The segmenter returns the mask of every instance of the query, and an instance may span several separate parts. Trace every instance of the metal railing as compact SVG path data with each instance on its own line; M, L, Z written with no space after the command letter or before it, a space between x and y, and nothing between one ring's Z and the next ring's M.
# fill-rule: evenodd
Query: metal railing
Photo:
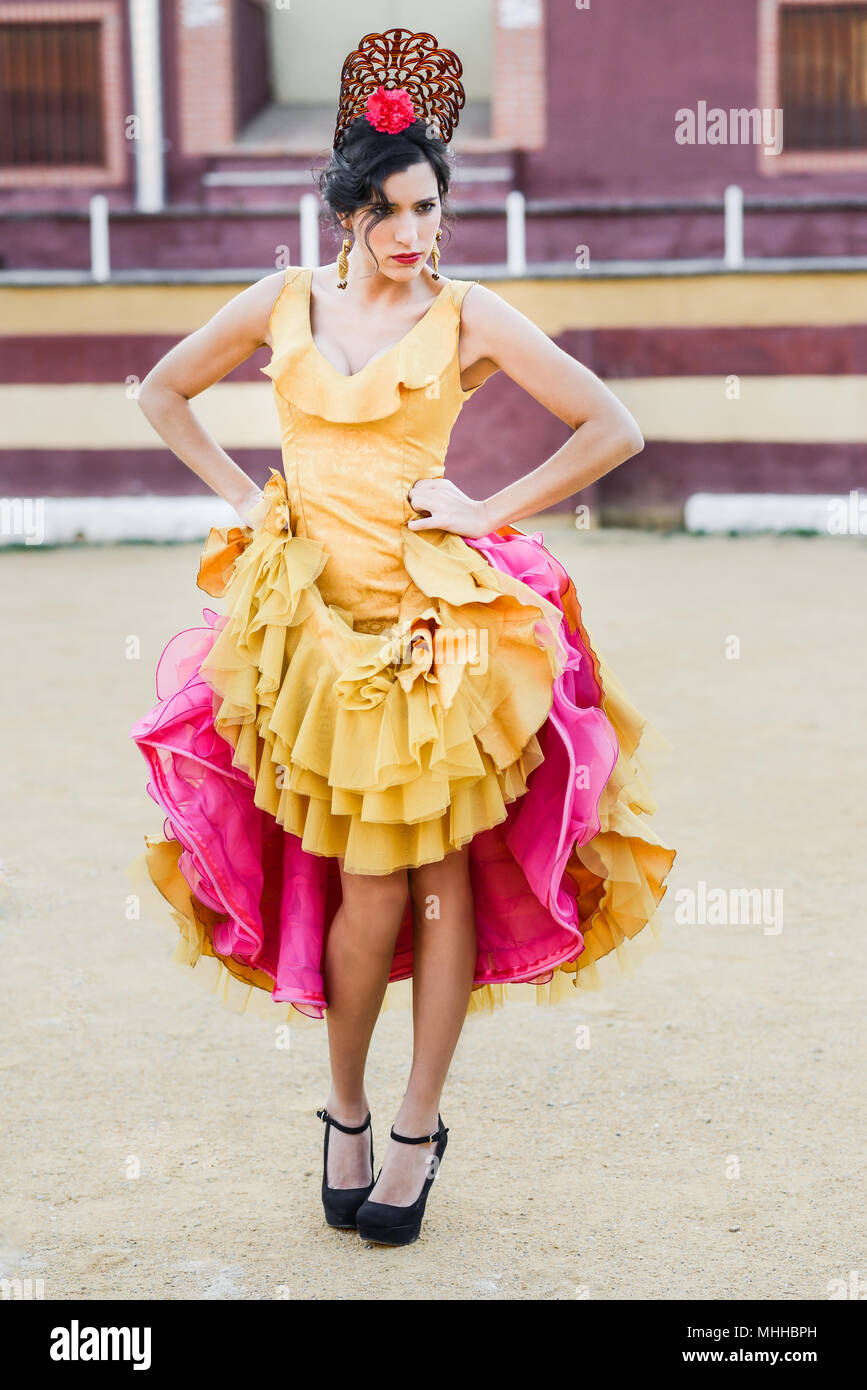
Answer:
M640 273L642 265L657 271L687 271L699 264L706 268L737 270L747 265L744 252L744 212L867 211L867 196L785 197L746 196L739 185L728 185L722 198L576 201L528 199L518 190L509 191L503 201L470 203L458 209L461 218L503 217L505 232L505 274L514 278L530 273L527 257L527 219L531 217L676 215L698 212L723 216L724 248L722 259L694 262L681 260L609 263L620 267L620 273ZM104 194L94 194L89 201L90 245L90 276L96 282L110 280L110 203ZM305 192L294 209L280 209L282 216L298 214L299 222L300 263L312 267L320 265L321 205L316 193ZM751 266L787 264L832 266L867 268L867 256L801 258L780 263L770 258L753 258ZM229 210L233 215L270 216L276 210L260 208L241 213L236 209ZM176 207L165 211L175 217L184 215L184 210ZM126 212L113 215L118 219L141 215ZM202 209L189 208L188 215L201 215Z

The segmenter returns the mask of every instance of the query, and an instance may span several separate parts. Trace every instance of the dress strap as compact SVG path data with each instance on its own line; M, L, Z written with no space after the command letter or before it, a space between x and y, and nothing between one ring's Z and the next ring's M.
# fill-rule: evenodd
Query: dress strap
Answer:
M287 302L291 297L288 292L290 286L303 271L302 267L290 265L285 268L280 289L273 303L269 318L269 331L274 344L275 326L283 316L287 307Z
M469 288L480 283L478 280L469 280L455 279L450 281L450 286L452 301L459 310L463 299Z

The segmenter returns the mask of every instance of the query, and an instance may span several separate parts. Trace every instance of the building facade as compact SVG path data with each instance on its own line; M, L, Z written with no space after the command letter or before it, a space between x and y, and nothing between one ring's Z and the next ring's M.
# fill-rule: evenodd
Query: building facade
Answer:
M302 205L331 146L342 58L365 33L395 26L429 30L463 59L467 99L455 137L454 223L443 251L443 272L478 279L514 302L623 397L638 418L648 443L642 456L588 491L599 520L677 523L694 492L787 493L847 492L862 485L867 420L867 3L843 0L732 0L726 7L681 0L577 0L199 0L0 0L0 395L7 424L0 442L0 491L15 494L38 475L48 496L196 493L202 486L124 402L160 355L252 279L288 261L331 260L337 241L326 221L304 244ZM536 466L563 441L569 429L497 376L462 415L452 440L451 477L477 496ZM263 392L264 350L207 393L222 445L260 477L275 460L272 439L251 429L248 393Z

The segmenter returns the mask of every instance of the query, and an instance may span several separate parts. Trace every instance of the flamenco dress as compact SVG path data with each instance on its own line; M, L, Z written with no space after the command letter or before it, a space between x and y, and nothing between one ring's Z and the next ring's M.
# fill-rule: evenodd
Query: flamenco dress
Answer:
M599 960L613 952L625 971L660 938L655 916L675 854L646 822L656 809L641 758L649 737L663 745L591 645L571 578L541 539L508 525L475 540L437 529L408 530L414 512L407 495L416 479L442 477L451 429L473 390L461 389L458 353L461 301L474 281L449 280L411 332L352 376L341 374L316 347L310 326L311 270L289 266L271 316L272 357L266 367L280 421L283 471L272 470L252 525L212 528L200 556L198 586L223 606L203 609L204 624L172 636L157 663L156 705L129 730L149 768L148 793L164 812L163 835L145 835L145 851L127 870L133 883L170 908L181 935L173 959L213 974L212 985L229 1006L295 1021L323 1018L328 1005L322 974L324 944L342 897L338 857L350 873L379 875L432 863L468 843L478 953L468 1015L526 997L548 1004L573 996L576 985L600 988ZM408 896L382 1008L406 1005L413 968L413 919Z

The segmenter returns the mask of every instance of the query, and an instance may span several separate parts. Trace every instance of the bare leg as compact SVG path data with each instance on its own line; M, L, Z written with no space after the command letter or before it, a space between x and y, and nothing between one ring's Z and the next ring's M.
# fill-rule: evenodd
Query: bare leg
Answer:
M407 871L403 869L387 875L357 875L346 872L339 859L343 901L331 924L326 944L323 972L328 1007L326 1011L332 1082L326 1107L336 1120L349 1125L363 1124L369 1108L364 1086L364 1072L371 1038L383 999L408 891ZM369 1129L358 1135L346 1135L332 1127L330 1131L327 1182L334 1187L355 1188L371 1183Z
M393 1128L407 1137L436 1132L441 1093L465 1018L474 972L477 949L472 892L469 871L469 846L436 863L409 870L409 884L414 910L413 1021L413 1058L408 1085ZM405 1145L389 1140L379 1179L370 1198L374 1201L409 1206L419 1195L434 1145Z

